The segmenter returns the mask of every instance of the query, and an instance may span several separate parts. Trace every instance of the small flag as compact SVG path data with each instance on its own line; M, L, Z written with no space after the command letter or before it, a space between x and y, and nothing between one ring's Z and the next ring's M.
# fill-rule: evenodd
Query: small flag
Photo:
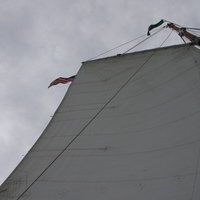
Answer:
M66 78L60 77L55 80L52 82L51 83L48 88L54 85L56 85L60 83L65 84L69 82L72 82L74 80L75 76L70 76L72 77Z
M147 35L150 35L150 31L155 28L156 28L164 23L164 22L163 18L162 20L157 23L158 24L153 24L149 26L148 30Z

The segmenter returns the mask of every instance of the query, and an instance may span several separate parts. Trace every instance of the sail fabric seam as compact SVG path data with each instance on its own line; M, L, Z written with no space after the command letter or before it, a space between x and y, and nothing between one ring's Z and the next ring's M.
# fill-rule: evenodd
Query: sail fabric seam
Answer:
M132 134L132 135L135 134L141 134L142 131L144 135L144 132L149 131L146 129L138 129L140 130L126 131L122 133L120 132L110 132L98 134L95 134L95 136L101 136L106 135L104 136L113 135ZM55 138L59 138L70 137L74 135L69 134L71 135L67 135L53 136ZM83 137L87 137L92 135L93 137L93 134L85 134L81 136ZM158 127L154 127L151 129L157 129L161 127L156 128ZM44 139L47 139L51 137L49 137L44 137Z
M150 127L147 129L152 129L154 128L163 126L169 124L177 122L175 121L180 121L186 118L188 118L199 113L200 113L200 110L199 110L195 112L187 115L187 116L182 117L172 121L162 124L159 125L154 127ZM119 116L120 118L125 117L125 118L130 115L134 115L136 113L136 114L140 112L136 112L134 114L130 113L131 114L122 114ZM81 118L69 119L67 119L71 121L76 120L85 119L89 119L89 117L85 118ZM113 116L104 117L106 116L102 117L98 117L101 118L112 118ZM59 122L64 121L66 120L58 120L56 121L56 120L53 122Z
M143 151L133 152L128 153L124 153L118 154L120 153L111 154L107 154L95 155L91 154L73 155L62 155L62 157L70 156L71 157L94 157L105 157L122 156L126 156L133 155L146 154L151 153L164 151L168 151L176 149L180 149L185 148L185 146L193 145L199 143L200 141L200 140L196 140L194 141L193 141L186 143L173 146L166 148L168 147L158 149ZM101 151L105 151L104 149L100 148L91 148L85 149L81 148L83 149L68 149L68 153L70 151L75 151L79 150L84 151L82 150L88 151L92 150ZM51 156L30 156L30 158L50 157L53 157ZM48 151L55 152L60 150L50 150ZM49 152L47 151L33 151L36 152ZM196 170L194 174L195 176L196 172L198 175L198 170Z
M49 182L47 183L53 182L57 182L74 183L115 183L113 182L121 183L134 182L143 181L147 181L162 180L171 179L176 180L176 178L178 178L183 177L181 178L192 176L195 174L193 173L186 173L184 174L180 174L176 177L172 176L164 176L148 178L144 179L146 178L136 179L132 179L116 180L108 180L110 179L106 180L97 181L85 180L67 180L69 181L64 180L60 180L56 181L52 180L49 181L45 180L41 180L38 182Z

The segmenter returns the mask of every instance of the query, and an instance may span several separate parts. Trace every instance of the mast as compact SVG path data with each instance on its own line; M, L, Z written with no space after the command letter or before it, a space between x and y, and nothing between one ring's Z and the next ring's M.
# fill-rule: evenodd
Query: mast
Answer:
M173 24L174 23L170 23L169 22L168 27L178 32L179 36L183 39L183 37L185 37L191 41L192 43L193 44L199 46L200 46L200 37L197 36L192 34L193 33L189 33L185 27L179 27Z

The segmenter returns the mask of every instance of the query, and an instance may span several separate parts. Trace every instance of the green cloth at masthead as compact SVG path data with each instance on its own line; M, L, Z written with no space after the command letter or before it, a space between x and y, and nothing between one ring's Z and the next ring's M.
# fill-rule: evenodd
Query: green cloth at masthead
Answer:
M150 35L150 31L155 28L159 26L164 23L164 20L159 21L157 24L153 24L149 26L148 30L147 35Z

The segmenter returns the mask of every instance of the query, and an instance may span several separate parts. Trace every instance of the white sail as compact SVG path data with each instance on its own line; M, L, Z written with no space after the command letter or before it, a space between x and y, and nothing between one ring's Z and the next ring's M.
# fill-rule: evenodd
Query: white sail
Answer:
M22 161L0 188L0 200L61 200L65 199L70 200L128 200L132 199L139 200L200 200L200 194L200 91L200 51L194 47L186 45L175 46L145 51L86 62L82 66L63 100L49 124L39 139Z

